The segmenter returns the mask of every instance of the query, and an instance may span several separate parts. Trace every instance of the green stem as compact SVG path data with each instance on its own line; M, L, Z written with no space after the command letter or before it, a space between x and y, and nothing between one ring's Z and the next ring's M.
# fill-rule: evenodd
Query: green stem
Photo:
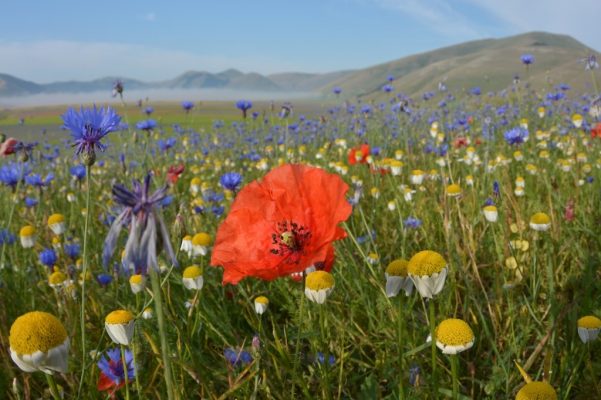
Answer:
M125 346L121 344L121 355L123 368L125 385L126 396L126 400L130 399L129 387L129 383L128 368L125 355Z
M432 377L433 393L437 396L436 361L436 349L435 326L435 308L434 304L433 299L429 299L429 321L430 325L431 345L431 359Z
M162 357L164 366L164 376L167 389L167 395L169 400L173 400L174 396L172 376L166 335L162 301L161 287L157 271L153 268L149 268L149 273L151 278L152 290L154 295L155 309L158 323Z
M403 328L403 305L402 296L404 296L400 293L397 295L398 299L398 333L398 346L400 367L399 380L399 400L405 400L405 395L403 382L405 378L404 360L402 348Z
M596 376L593 368L592 363L591 343L589 341L587 344L587 350L588 356L586 360L586 362L587 368L591 376L591 382L593 385L597 394L598 398L600 398L601 400L601 391L597 382L598 381L598 377Z
M457 369L458 369L457 364L458 364L457 355L450 355L451 366L452 372L452 381L453 399L456 400L460 397L458 397L459 391L459 385Z
M47 382L48 383L50 392L52 396L55 400L61 400L60 393L57 386L52 374L45 374Z
M83 239L82 260L83 260L82 271L81 305L80 312L80 324L82 348L81 372L77 398L80 398L81 392L83 385L85 373L87 369L85 365L86 355L85 315L86 293L86 287L88 264L87 243L90 214L91 214L90 205L90 166L86 164L86 214L85 219Z
M138 396L138 400L143 398L142 391L140 383L137 369L136 356L136 348L135 344L136 342L135 338L135 334L133 339L132 342L132 350L131 348L134 373L135 384L136 390Z
M322 389L324 393L324 397L327 399L331 399L330 387L329 382L329 341L327 335L327 331L325 325L325 312L324 310L325 304L320 304L322 305L318 305L319 309L319 317L320 333L322 341L321 347L321 351L324 357L323 364L321 365L323 373L322 374Z
M9 232L12 221L15 209L18 202L18 192L21 182L23 178L23 168L24 170L23 164L20 163L20 177L15 186L13 193L10 197L12 203L7 223L5 228ZM7 242L3 241L0 259L0 270L5 268L5 254Z

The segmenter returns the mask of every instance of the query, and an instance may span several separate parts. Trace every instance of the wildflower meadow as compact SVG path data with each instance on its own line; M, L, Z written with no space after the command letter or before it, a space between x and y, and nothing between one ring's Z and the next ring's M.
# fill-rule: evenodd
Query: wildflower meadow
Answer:
M244 99L224 105L228 119L194 119L202 104L184 100L166 116L163 105L129 98L127 85L116 81L112 92L118 102L67 107L55 117L61 133L27 139L3 135L0 150L0 398L12 399L536 399L601 399L600 299L601 229L601 102L596 84L597 62L591 55L581 70L591 81L590 91L581 94L562 84L530 85L528 73L538 62L533 54L523 54L514 64L525 72L501 91L485 93L477 86L453 91L444 84L420 97L403 95L394 75L382 83L382 91L369 100L345 95L344 87L334 87L328 101L306 113L290 102L269 103Z

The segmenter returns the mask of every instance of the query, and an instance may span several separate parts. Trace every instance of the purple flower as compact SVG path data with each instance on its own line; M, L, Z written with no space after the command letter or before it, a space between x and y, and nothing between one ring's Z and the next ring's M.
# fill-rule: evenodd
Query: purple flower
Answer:
M528 137L528 131L521 127L517 127L512 129L505 132L504 137L507 143L511 145L520 144L524 142Z
M522 54L520 58L522 63L527 66L534 63L535 58L534 57L532 54Z
M71 131L73 142L72 146L76 147L75 154L78 155L84 154L89 157L90 165L92 165L95 158L95 150L105 151L106 146L100 142L108 133L118 130L121 118L111 107L97 109L96 105L92 108L86 108L80 107L79 113L72 108L69 108L66 113L62 115L63 123L63 128Z
M160 213L162 203L167 196L167 185L163 186L150 195L149 192L152 175L148 173L143 183L137 180L133 180L133 189L131 190L120 184L115 184L112 189L115 202L124 208L114 221L105 240L103 252L103 264L106 268L115 250L119 234L123 226L129 226L129 232L123 257L123 264L129 267L133 267L136 273L146 273L149 266L158 270L157 255L157 246L162 243L173 265L178 265L170 240L167 228Z
M148 116L149 116L154 112L154 108L150 106L148 106L144 109L144 113Z
M41 188L41 187L45 187L49 185L50 183L54 178L54 174L50 173L44 178L43 180L39 174L33 174L26 176L25 181L28 185Z
M318 364L325 365L326 361L326 357L322 352L318 352L316 356L316 361ZM327 358L329 367L330 366L333 366L335 363L335 356L330 354Z
M239 173L233 172L228 172L221 176L220 181L221 186L226 190L235 191L237 190L242 181L242 177Z
M585 64L585 70L591 70L598 69L599 65L596 56L593 54L591 54L579 61Z
M340 95L342 93L342 89L339 87L337 86L333 88L332 91L336 96Z

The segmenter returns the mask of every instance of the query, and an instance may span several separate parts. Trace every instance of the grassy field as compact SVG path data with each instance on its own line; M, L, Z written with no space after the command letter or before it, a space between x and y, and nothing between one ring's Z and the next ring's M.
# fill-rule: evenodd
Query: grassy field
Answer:
M232 103L202 103L186 115L178 104L152 103L158 128L146 133L132 127L145 117L137 106L116 107L117 113L130 122L131 131L110 132L103 141L111 144L79 180L70 169L79 163L71 147L62 144L72 136L59 128L65 107L10 110L0 121L0 131L25 141L39 141L27 160L27 174L17 173L16 183L7 178L10 168L19 168L20 154L3 160L0 214L3 232L0 277L0 364L0 392L12 399L51 397L54 381L65 398L107 399L113 390L117 398L298 399L427 399L447 398L512 399L525 383L516 363L535 381L547 382L561 399L601 399L598 377L601 370L599 340L583 344L578 333L578 319L587 315L601 316L599 258L601 138L590 136L598 121L581 110L585 103L575 94L547 102L540 117L541 97L522 88L505 97L484 98L438 92L433 99L411 103L411 113L390 111L398 100L392 96L381 105L299 103L290 117L281 118L264 102L252 106L261 116L244 120ZM209 266L218 230L249 184L283 163L313 164L345 181L352 214L340 225L348 237L335 242L334 288L323 305L305 298L306 273L293 280L287 273L270 282L250 277L235 285L222 283L223 268ZM122 257L130 226L124 225L108 267L103 267L103 246L111 225L122 209L110 191L115 182L130 186L152 170L151 192L168 182L168 168L182 164L186 170L168 185L169 200L152 209L163 217L180 267L173 267L163 238L157 241L159 276L151 267L143 278L144 289L134 295ZM67 371L50 374L21 371L11 359L9 348L19 347L19 336L9 332L17 317L35 309L57 316L70 340ZM411 295L387 296L387 266L396 259L410 260L408 268L425 268L414 255L423 250L438 252L449 272L441 291L430 301L414 289ZM133 313L135 324L132 340L122 350L131 351L136 372L125 380L120 354L112 363L121 369L120 380L106 386L106 371L97 365L115 345L105 330L107 314L122 309ZM473 331L473 346L457 355L444 354L425 339L447 318L463 319ZM190 255L180 247L186 235L208 234L207 254ZM183 281L185 267L200 266L204 282L201 290L189 290ZM316 204L331 186L290 199L290 204ZM304 239L274 229L284 247L296 251ZM522 125L529 136L523 143L509 144L503 134ZM57 212L65 217L66 232L57 235L48 226L48 218ZM36 229L35 246L23 248L19 231L28 224ZM240 256L241 260L260 250L266 241L257 227L256 238ZM530 226L536 212L548 215L549 229L541 232ZM227 173L240 173L242 184L228 189L221 178ZM467 345L471 338L455 326L446 335ZM304 209L316 233L328 217L313 218L314 208ZM270 299L266 313L256 314L255 299L260 295ZM490 223L483 214L484 206L495 204L499 220ZM39 174L43 180L50 172L55 178L41 185L23 175ZM584 124L578 127L572 120L575 113L583 114ZM416 182L414 169L423 171L424 182ZM445 341L442 328L433 341ZM47 138L38 132L48 127ZM57 259L47 257L52 248Z

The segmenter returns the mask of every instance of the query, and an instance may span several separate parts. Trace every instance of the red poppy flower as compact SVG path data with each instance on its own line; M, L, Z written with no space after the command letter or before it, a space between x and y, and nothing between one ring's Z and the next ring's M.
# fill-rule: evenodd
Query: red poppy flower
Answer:
M601 138L601 122L599 122L595 127L591 129L591 138L595 138L596 137Z
M328 272L330 272L332 268L335 261L335 253L334 248L331 244L328 248L324 262L319 262L314 265L315 270L322 270ZM303 271L298 272L294 272L289 275L294 281L298 282L302 281Z
M346 232L337 225L346 220L353 210L345 197L348 187L340 177L315 167L297 164L286 164L271 171L261 180L254 181L243 188L237 196L227 217L218 229L210 265L224 267L223 283L237 284L241 279L249 276L270 280L296 272L300 272L311 266L328 263L333 241L346 237Z
M19 143L16 139L12 138L7 138L4 142L0 144L0 155L3 156L9 155L14 153L15 151L15 146Z
M170 166L167 173L167 179L170 184L174 185L176 184L178 180L180 175L184 172L185 168L184 164L179 164L181 165L174 166Z
M111 399L116 399L116 392L122 387L126 385L124 379L121 383L117 384L109 377L102 372L101 371L97 385L97 390L102 391L108 391Z
M465 137L459 136L454 140L453 145L455 148L459 148L468 146L469 144L469 140Z
M362 164L367 162L367 158L370 153L370 148L368 144L362 144L359 146L357 146L350 149L348 155L348 161L350 165L354 165L358 163L362 163Z

